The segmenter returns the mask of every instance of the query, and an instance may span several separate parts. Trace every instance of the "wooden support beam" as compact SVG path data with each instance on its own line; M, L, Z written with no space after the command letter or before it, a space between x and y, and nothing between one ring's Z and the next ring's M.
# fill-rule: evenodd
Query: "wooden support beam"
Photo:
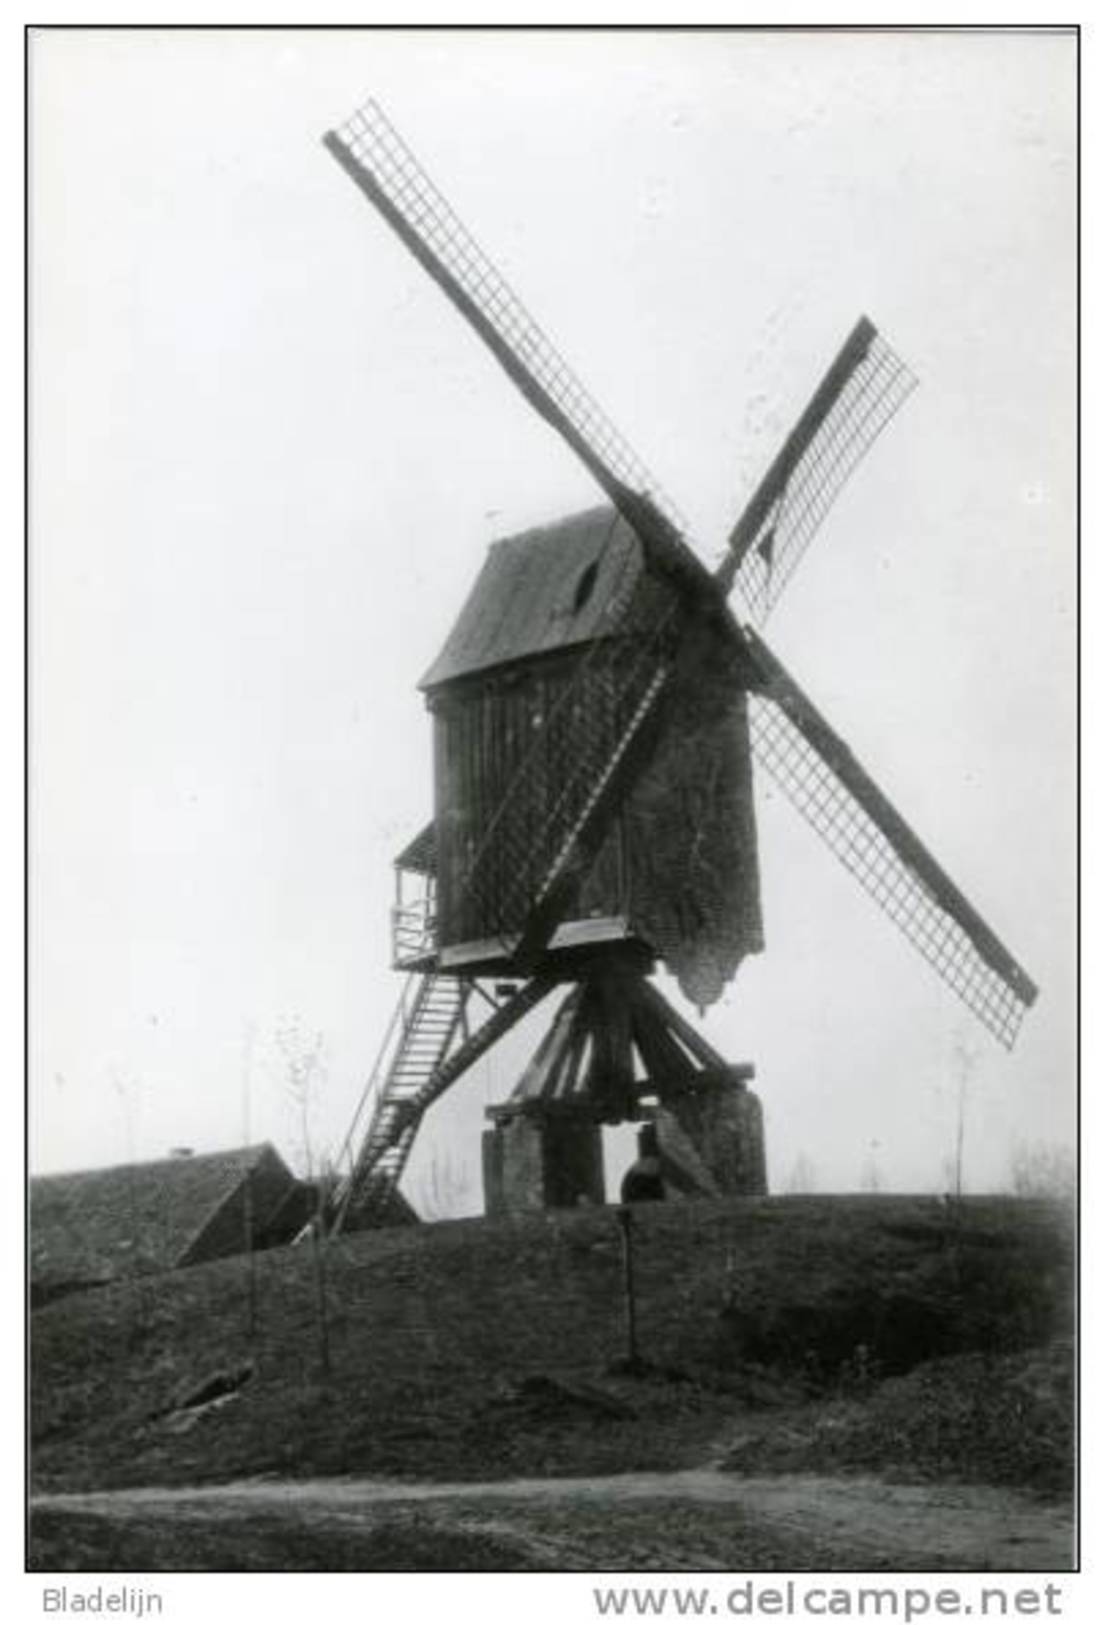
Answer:
M722 1193L717 1181L703 1159L699 1150L673 1113L662 1107L656 1120L662 1168L664 1176L674 1189L688 1196L718 1196Z
M694 1080L695 1066L681 1046L676 1043L661 1015L647 999L639 997L634 1003L632 1011L632 1024L633 1036L645 1064L649 1079L662 1098L665 1086L687 1084Z
M409 1120L420 1116L488 1050L552 991L557 982L544 977L536 977L527 982L454 1052L443 1063L411 1102L402 1104L397 1114L401 1118Z
M605 1037L604 1074L599 1083L604 1105L619 1118L631 1117L635 1110L633 1051L630 1011L633 985L627 978L609 975L599 979L597 987L597 1015Z
M549 1077L558 1064L561 1049L572 1021L578 994L572 993L564 1002L512 1092L512 1099L536 1099L549 1092Z
M693 1057L705 1068L724 1068L728 1065L723 1056L711 1046L704 1036L672 1006L660 991L647 981L641 981L640 996L673 1033L677 1036Z
M589 1036L586 1018L585 1001L581 994L576 1003L571 1030L565 1047L563 1065L556 1078L554 1090L555 1098L563 1101L570 1100L575 1093L581 1067Z
M799 460L818 432L852 374L865 358L876 335L875 325L865 316L858 321L752 496L728 540L729 552L713 576L717 586L726 593L730 591L740 564Z
M593 1097L601 1094L602 1082L609 1072L610 1056L609 1036L603 1019L597 979L593 978L586 983L583 996L586 1027L590 1040L588 1062L582 1084L582 1091Z

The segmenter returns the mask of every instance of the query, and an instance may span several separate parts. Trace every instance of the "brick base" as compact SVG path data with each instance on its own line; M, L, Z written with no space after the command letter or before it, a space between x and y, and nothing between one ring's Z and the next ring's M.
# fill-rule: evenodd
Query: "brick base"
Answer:
M581 1114L544 1114L531 1110L496 1114L495 1125L484 1132L482 1145L485 1210L488 1215L603 1204L605 1198L600 1125Z

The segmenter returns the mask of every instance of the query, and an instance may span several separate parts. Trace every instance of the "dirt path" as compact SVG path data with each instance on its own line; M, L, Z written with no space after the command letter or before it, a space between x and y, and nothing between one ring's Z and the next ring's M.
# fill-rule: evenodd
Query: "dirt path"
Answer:
M809 1553L809 1560L786 1566L807 1567L1061 1571L1072 1566L1071 1510L1006 1489L955 1485L901 1485L873 1479L785 1475L746 1477L704 1468L679 1472L636 1473L602 1478L518 1479L492 1483L406 1483L355 1478L290 1481L260 1479L197 1487L156 1487L36 1496L31 1505L39 1511L93 1515L126 1524L143 1517L199 1524L260 1514L370 1529L381 1515L421 1510L469 1530L513 1534L533 1555L533 1567L613 1567L620 1556L628 1567L735 1568L758 1532L790 1553Z

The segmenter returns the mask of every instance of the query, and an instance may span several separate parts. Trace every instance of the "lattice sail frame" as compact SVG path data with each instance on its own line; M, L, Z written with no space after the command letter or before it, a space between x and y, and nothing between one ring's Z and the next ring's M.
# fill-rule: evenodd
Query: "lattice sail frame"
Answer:
M677 507L568 364L458 216L376 102L370 99L326 139L332 150L337 142L361 170L378 194L374 199L397 230L403 223L444 270L471 307L465 314L483 324L498 342L540 388L578 438L577 451L589 450L591 467L597 459L625 489L647 496L680 533L688 528ZM434 274L425 251L417 257ZM408 236L403 237L412 251L418 252Z
M807 438L798 425L757 491L733 534L739 557L730 574L755 623L762 625L853 470L916 386L917 380L882 336L864 318L848 342L857 352L853 359L841 353L848 370L843 380L837 380L835 396Z
M567 364L451 208L376 103L370 101L325 140L326 145L486 343L535 408L557 429L633 523L625 496L644 496L674 530L666 550L682 553L686 528L679 511ZM751 694L752 742L756 755L829 846L964 1002L1008 1048L1037 990L957 892L969 930L949 911L786 710L762 692ZM725 591L736 582L755 621L764 620L853 469L917 383L866 317L858 324L765 476L730 539L731 552L714 579ZM642 640L639 658L624 685L629 717L611 756L608 739L580 737L573 768L556 786L540 841L509 831L511 806L523 804L549 772L541 747L526 758L469 864L467 884L478 894L486 884L492 843L500 842L514 865L519 894L542 896L570 861L575 840L629 745L658 702L672 669L663 651L678 613L675 606L658 614ZM596 642L563 703L570 706L584 693L602 644ZM618 632L624 606L619 603L608 631ZM996 945L998 967L979 942Z
M370 100L325 141L329 149L481 337L536 409L563 435L621 509L651 504L672 532L664 544L694 568L698 561L681 539L686 525L677 507L591 395L462 222L378 105ZM619 664L615 689L604 707L587 704L597 686L610 687L608 646L596 640L509 786L498 811L465 863L464 886L481 905L496 900L508 919L525 898L541 904L570 873L578 841L603 804L625 755L659 706L671 667L663 654L678 607L669 602L634 630L634 649ZM604 640L618 640L632 602L633 576L625 572L604 618ZM567 716L576 716L571 751L548 750ZM511 815L533 807L539 798L548 808L538 831ZM612 738L606 721L611 714L621 719L617 736ZM511 876L507 894L502 893L503 869Z
M823 743L810 739L802 711L807 708L818 726L827 726L770 656L784 692L757 691L750 694L750 726L755 756L783 792L841 862L959 998L1008 1050L1012 1048L1026 1011L1036 998L1036 987L908 829L903 837L900 820L849 752L843 751L840 773L835 769Z

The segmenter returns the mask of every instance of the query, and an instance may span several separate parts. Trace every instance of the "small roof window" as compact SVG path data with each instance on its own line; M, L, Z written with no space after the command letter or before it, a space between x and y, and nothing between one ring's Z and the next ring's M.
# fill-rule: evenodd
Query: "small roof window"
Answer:
M587 604L593 593L598 574L598 560L593 560L581 573L576 584L572 602L572 614L578 614Z

